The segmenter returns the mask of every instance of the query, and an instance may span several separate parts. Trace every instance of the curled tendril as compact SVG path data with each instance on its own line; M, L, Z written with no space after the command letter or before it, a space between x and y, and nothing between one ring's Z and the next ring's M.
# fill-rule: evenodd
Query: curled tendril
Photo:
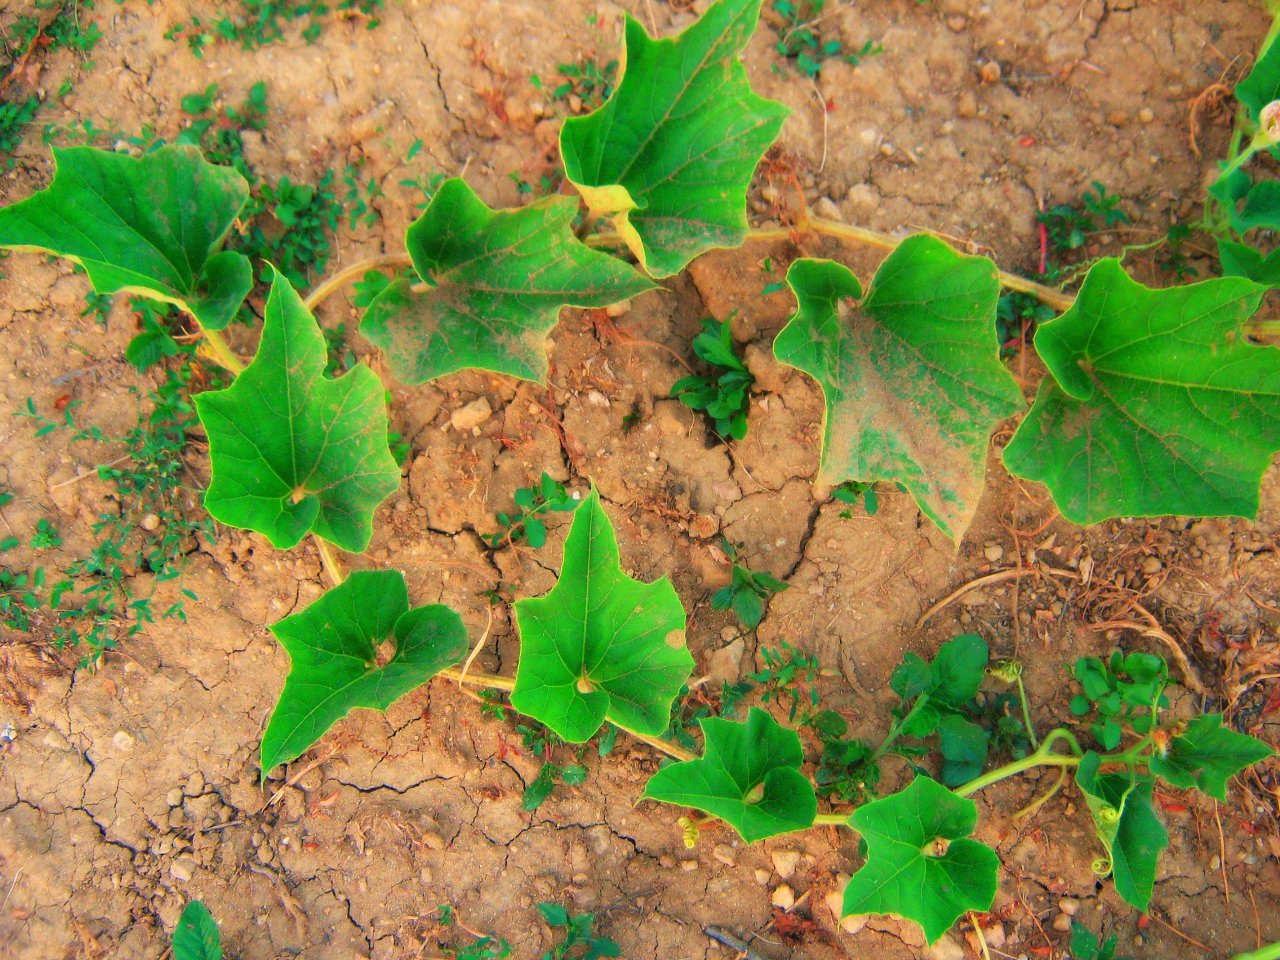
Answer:
M686 816L681 816L677 822L682 830L684 844L687 849L691 849L695 848L698 842L700 832L698 826L694 823L692 819Z
M1121 811L1111 806L1103 806L1097 812L1097 817L1102 821L1109 824L1117 823L1121 817Z
M987 674L1008 684L1016 682L1023 675L1023 665L1021 661L1014 659L1004 659L987 668Z
M1105 857L1101 857L1094 860L1090 865L1093 873L1100 878L1108 876L1112 871L1112 865L1110 860Z
M1273 100L1264 106L1259 115L1259 125L1262 135L1273 143L1280 142L1280 100Z

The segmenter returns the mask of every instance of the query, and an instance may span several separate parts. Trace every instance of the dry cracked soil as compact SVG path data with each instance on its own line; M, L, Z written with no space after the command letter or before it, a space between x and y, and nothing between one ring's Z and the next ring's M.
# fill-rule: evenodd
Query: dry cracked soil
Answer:
M380 713L358 711L277 779L259 785L256 746L289 664L266 626L318 597L325 583L310 545L283 554L257 536L222 528L190 548L188 620L159 620L87 669L78 650L56 648L48 616L0 641L0 957L162 958L182 905L199 897L220 920L227 956L242 960L437 957L471 937L438 923L437 905L451 904L468 927L509 939L514 957L540 957L553 941L535 906L551 900L588 913L632 960L733 957L703 932L714 924L746 940L765 959L979 957L980 944L964 924L928 953L916 926L885 916L841 927L831 909L841 879L861 864L856 838L829 828L746 847L721 828L687 850L673 809L634 801L659 756L623 736L611 756L585 755L589 777L526 814L520 796L539 768L513 727L440 679ZM393 426L411 446L402 487L378 511L374 543L351 567L404 569L414 601L451 604L477 640L493 616L479 667L511 673L518 646L506 598L539 595L553 585L568 515L555 515L545 549L484 544L515 491L547 472L580 491L593 479L618 530L625 569L645 581L669 575L686 606L697 675L736 680L783 642L821 658L823 699L869 736L885 730L889 673L907 649L927 656L956 632L981 632L997 655L1023 658L1037 722L1044 729L1067 716L1067 663L1117 647L1183 654L1173 712L1215 707L1274 745L1280 610L1280 481L1268 474L1258 520L1125 520L1083 530L1057 518L1045 491L1010 479L998 462L1009 429L996 432L979 517L957 549L890 485L873 517L814 488L822 404L814 381L771 360L770 343L792 308L787 294L762 292L783 264L800 253L838 257L868 278L879 255L807 239L709 255L622 314L567 310L554 333L549 388L473 371L412 388L388 380ZM1133 227L1096 238L1100 252L1149 238L1197 212L1205 180L1229 133L1229 113L1196 97L1241 75L1269 24L1259 5L1239 0L883 0L830 4L823 35L855 50L870 38L884 49L857 65L830 60L815 86L776 52L781 19L770 10L746 57L755 87L794 111L752 191L752 217L766 223L797 189L819 213L883 230L933 228L1015 270L1035 267L1037 206L1075 200L1095 180L1122 196ZM255 81L267 83L269 124L245 140L246 157L264 176L308 183L352 163L380 187L374 224L338 225L334 265L396 250L422 196L404 181L462 172L490 205L513 205L552 168L557 124L581 104L548 95L559 64L610 60L625 11L665 34L690 22L701 2L570 0L389 0L377 26L329 14L313 43L292 23L280 41L252 50L215 40L196 58L172 27L235 5L189 0L100 2L80 12L104 34L88 66L64 50L34 59L24 78L50 97L0 185L0 202L14 202L47 182L52 169L38 126L93 123L121 143L148 126L170 140L189 122L179 100L216 83L222 103L237 105ZM1081 798L1066 789L1026 819L1012 815L1053 782L1033 774L982 793L978 837L1001 852L1000 895L983 924L992 957L1064 957L1066 915L1119 934L1122 952L1141 958L1222 957L1280 938L1274 762L1234 782L1226 804L1162 788L1156 799L1171 835L1148 918L1141 918L1090 871L1097 854ZM13 254L0 281L0 409L53 411L73 399L77 423L123 434L158 374L138 374L123 356L138 321L120 297L104 327L81 314L88 283L65 263ZM14 570L59 569L94 547L93 523L114 504L92 468L122 454L59 429L37 440L28 418L1 417L3 524L25 542L4 557ZM703 418L668 397L703 317L728 317L756 379L746 439L726 447ZM789 583L755 633L709 603L729 572L720 538L740 544L743 558ZM927 608L976 578L1022 566L1026 575L989 581L917 625ZM321 324L355 326L350 290L323 305ZM205 448L196 434L186 452L190 492L208 480ZM41 517L59 527L63 545L38 553L24 545ZM1039 372L1032 353L1009 361L1030 395ZM379 356L355 335L350 349L384 375ZM1145 280L1169 282L1141 253L1131 260ZM254 333L234 328L233 346L251 354ZM196 492L177 507L198 514Z

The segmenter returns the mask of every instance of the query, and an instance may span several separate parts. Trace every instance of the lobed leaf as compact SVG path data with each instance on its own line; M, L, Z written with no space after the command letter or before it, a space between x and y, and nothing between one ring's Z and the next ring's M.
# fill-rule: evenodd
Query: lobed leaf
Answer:
M1095 831L1105 850L1107 867L1113 878L1117 892L1126 902L1146 913L1154 886L1156 866L1161 851L1168 846L1168 835L1151 805L1154 779L1145 775L1114 773L1100 774L1101 756L1091 750L1085 756L1076 771L1076 783L1084 795L1094 821Z
M1035 346L1052 375L1041 383L1035 404L1004 451L1004 463L1013 474L1046 484L1063 515L1074 523L1091 524L1116 516L1256 516L1261 475L1280 446L1280 350L1249 344L1240 326L1257 309L1265 288L1242 278L1222 278L1170 289L1152 290L1130 279L1116 259L1106 259L1092 267L1071 310L1036 330Z
M552 196L519 209L493 211L460 179L449 179L440 188L420 218L407 229L406 244L418 275L429 288L421 290L404 278L391 281L374 297L360 325L361 332L383 351L394 374L405 383L419 383L467 368L485 369L543 383L549 370L545 342L563 306L605 307L652 289L654 285L625 263L580 243L572 229L578 206L570 197Z
M700 721L704 739L703 756L699 759L668 765L652 776L640 798L695 808L728 822L747 843L812 826L818 808L813 784L799 770L804 759L800 738L795 731L781 726L766 711L753 707L744 723L709 717Z
M221 940L217 925L202 901L195 900L188 903L181 913L172 937L172 948L173 960L222 960Z
M404 575L396 570L356 571L299 613L278 622L270 628L291 658L291 668L260 744L262 777L277 765L295 759L322 737L333 724L356 708L382 710L447 667L461 660L468 648L466 629L457 613L440 604L410 609ZM394 653L381 666L377 663L380 644L394 637Z
M388 424L383 387L375 374L361 364L334 381L323 376L327 354L323 333L288 281L276 271L265 310L262 338L254 360L227 389L196 395L195 406L208 435L213 478L203 500L210 514L222 523L263 533L276 548L289 549L311 531L349 552L365 551L372 536L372 516L378 505L400 485L400 470L388 447Z
M705 250L741 245L747 233L746 193L757 163L774 140L789 112L783 105L758 96L752 91L740 56L755 31L761 0L719 0L676 39L653 40L633 17L626 16L622 75L610 99L592 114L565 120L559 142L567 176L584 197L593 216L609 217L632 253L649 273L659 278L675 274Z
M1220 801L1226 801L1226 783L1228 779L1246 768L1271 756L1274 751L1257 739L1222 726L1222 716L1217 714L1195 716L1181 734L1171 738L1166 755L1154 755L1149 764L1150 770L1175 787L1196 788Z
M249 185L236 170L207 163L197 147L169 145L137 158L87 147L54 149L55 175L49 186L22 201L0 209L0 248L43 251L73 260L85 269L96 292L105 295L123 291L174 303L211 331L226 328L252 285L252 268L246 256L219 249L249 196Z
M795 260L786 275L799 307L773 344L777 359L814 377L822 387L826 403L818 480L822 482L897 480L911 494L922 511L955 541L962 538L973 518L984 485L987 443L995 424L1023 408L1019 387L999 361L994 321L999 293L995 267L989 259L961 255L934 237L918 234L903 241L882 264L864 300L859 282L847 268L828 260Z
M959 797L928 777L917 776L905 790L859 807L849 818L851 826L861 834L867 846L867 861L845 887L842 914L893 913L920 924L930 944L939 939L964 912L989 910L997 889L998 854L988 846L968 838L976 825L977 809L974 801ZM946 842L945 852L938 852L939 842Z
M1234 94L1237 100L1244 105L1255 124L1259 122L1262 110L1269 102L1280 98L1280 46L1272 35L1267 41L1248 75L1235 87Z
M628 577L621 568L616 536L594 488L576 511L565 545L563 565L555 587L543 597L516 601L514 608L522 645L511 703L516 710L542 722L567 741L580 743L590 739L607 719L644 734L660 735L669 725L671 705L695 665L684 641L685 612L668 578L645 584Z

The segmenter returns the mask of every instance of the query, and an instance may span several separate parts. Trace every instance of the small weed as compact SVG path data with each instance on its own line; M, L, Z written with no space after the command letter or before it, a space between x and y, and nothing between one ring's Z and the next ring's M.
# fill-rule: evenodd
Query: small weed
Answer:
M465 927L466 932L477 938L473 941L461 947L443 947L449 960L503 960L511 955L510 944L503 938L482 934L476 934ZM454 908L448 904L438 906L436 921L441 928L450 928L456 925L460 926Z
M775 595L789 587L786 583L765 572L754 572L735 562L732 571L730 584L716 591L712 598L712 608L718 610L731 610L746 627L754 630L762 620L766 603ZM724 544L732 560L736 557L736 550L730 544Z
M346 205L349 228L353 230L362 223L365 228L374 226L379 220L379 212L371 205L384 195L378 178L372 177L362 180L361 173L364 160L355 163L348 163L343 172L342 180L347 187L344 199Z
M1169 681L1167 665L1161 656L1137 652L1125 655L1116 650L1107 662L1095 657L1081 657L1075 664L1073 675L1082 687L1082 693L1075 695L1070 702L1071 714L1081 718L1095 711L1099 716L1089 729L1107 751L1114 750L1121 741L1125 725L1141 736L1147 735L1155 724L1160 709L1167 707L1169 702L1163 691Z
M832 14L824 12L825 0L774 0L773 9L784 21L778 29L779 39L775 48L796 69L811 79L817 79L825 61L833 59L842 60L856 66L864 59L884 53L884 48L877 42L868 39L857 51L846 50L840 41L835 39L823 39L821 25Z
M746 435L749 392L755 379L739 358L732 343L730 322L706 319L703 331L693 340L693 349L696 356L714 369L712 375L693 375L682 378L673 385L671 395L693 410L703 411L715 421L715 430L724 438L740 440Z
M551 87L536 74L530 75L530 82L537 89L544 92L554 101L570 103L575 96L578 101L576 105L578 112L589 112L598 108L611 96L616 80L618 61L612 60L602 64L594 60L587 59L578 64L562 63L555 68L562 81Z
M32 536L30 542L31 547L38 550L52 549L61 546L63 541L56 527L47 519L42 518L38 521L36 531Z
M1103 941L1086 927L1073 919L1071 927L1070 954L1073 960L1130 960L1130 957L1116 956L1118 936L1113 934Z
M809 707L801 714L801 704L807 699L810 708L817 708L820 699L816 684L820 671L820 664L815 656L802 654L792 645L784 641L777 651L762 645L760 653L765 662L765 667L747 675L747 679L761 689L761 702L767 704L776 700L781 702L784 696L790 700L789 719L794 722L799 714L802 725L812 716ZM807 693L803 695L798 688L802 683L808 685Z
M1037 221L1045 225L1052 248L1058 252L1068 252L1077 250L1085 245L1089 234L1115 226L1131 222L1129 215L1119 207L1122 198L1110 194L1102 183L1094 181L1090 190L1082 194L1079 204L1058 204L1037 215Z
M564 486L544 472L539 483L534 486L518 488L513 496L517 511L513 513L500 512L495 516L500 528L496 533L484 535L484 539L493 550L505 544L514 544L522 541L534 549L540 549L546 542L546 525L538 516L546 511L571 512L577 507L579 501L577 497L567 492Z
M861 500L867 516L873 516L878 512L879 504L874 482L846 481L835 488L832 492L832 497L841 503L848 504L850 508L839 513L842 518L848 519L853 516L853 509Z
M175 24L163 35L170 41L184 40L193 54L202 60L204 48L219 42L237 43L247 51L285 40L286 25L301 20L308 21L300 34L309 43L314 43L322 35L325 16L332 10L341 16L365 18L368 29L378 27L377 13L383 9L385 0L341 0L333 7L329 3L292 0L239 0L239 9L236 13L207 21L195 16L189 22Z
M551 760L555 749L568 745L564 740L544 725L537 723L518 725L516 729L521 736L523 745L530 754L542 761L538 774L526 785L522 799L522 809L528 812L535 810L550 797L557 783L562 783L568 786L577 786L586 781L587 769L579 763L557 764ZM578 760L586 748L578 747ZM609 751L602 749L602 756ZM611 738L616 737L616 729ZM609 750L613 747L610 741Z
M542 902L537 905L544 920L550 927L562 929L561 941L543 954L541 960L597 960L602 957L617 957L621 955L620 947L611 939L595 935L593 929L595 918L593 914L570 915L563 907L553 903Z

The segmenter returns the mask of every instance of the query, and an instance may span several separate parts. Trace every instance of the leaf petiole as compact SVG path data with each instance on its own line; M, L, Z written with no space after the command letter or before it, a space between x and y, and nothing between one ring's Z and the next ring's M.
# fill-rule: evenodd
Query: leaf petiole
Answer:
M1052 766L1065 767L1078 766L1084 753L1074 735L1066 728L1057 728L1048 733L1038 750L1026 757L1012 762L989 772L957 788L952 792L961 797L967 797L997 782L1039 766ZM1053 745L1060 740L1065 741L1071 750L1071 754L1063 754L1053 749ZM1105 762L1116 762L1128 759L1127 754L1105 757Z

